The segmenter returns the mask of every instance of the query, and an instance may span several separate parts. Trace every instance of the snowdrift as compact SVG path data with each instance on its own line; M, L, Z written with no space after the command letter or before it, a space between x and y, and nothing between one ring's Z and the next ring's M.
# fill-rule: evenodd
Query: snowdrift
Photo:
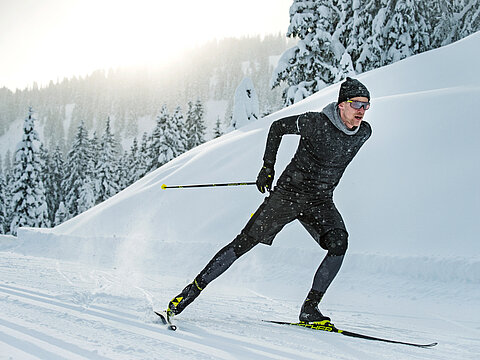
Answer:
M480 192L478 185L480 171L478 135L480 131L478 100L480 96L480 73L475 65L480 55L480 32L458 42L358 76L372 93L372 106L365 118L372 125L373 134L349 167L335 193L336 203L346 222L350 235L350 247L342 273L387 271L405 277L419 277L441 281L480 282L479 236ZM260 169L267 132L272 121L287 115L319 110L336 99L339 83L325 89L299 103L194 149L171 161L107 201L53 229L19 229L16 251L29 255L55 257L161 273L170 273L192 279L217 250L235 237L264 198L254 186L194 189L162 190L161 185L213 182L253 181ZM300 288L302 297L309 286L313 273L324 254L299 224L295 222L286 227L276 238L272 247L259 246L241 260L218 281L238 281L255 288L266 282L276 281L293 290ZM292 156L298 142L298 136L288 136L283 139L276 166L278 176Z

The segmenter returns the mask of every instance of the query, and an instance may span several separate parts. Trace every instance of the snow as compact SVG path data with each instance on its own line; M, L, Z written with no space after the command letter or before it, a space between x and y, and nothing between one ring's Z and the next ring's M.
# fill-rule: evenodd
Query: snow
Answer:
M235 91L233 111L232 121L230 126L231 130L239 129L252 121L256 121L259 117L259 100L252 81L249 77L245 77Z
M480 74L473 64L480 54L480 32L455 43L358 76L372 93L372 106L364 118L372 125L373 134L346 171L334 197L350 231L349 248L342 269L325 296L322 307L338 327L371 335L412 342L440 342L430 350L349 338L339 335L262 323L260 319L295 320L319 262L325 254L298 223L289 224L277 237L272 247L260 245L241 258L177 318L178 331L166 331L152 312L152 308L162 308L198 273L217 250L232 240L264 198L253 186L172 190L161 190L162 183L170 185L254 180L261 165L269 123L283 116L319 110L337 97L339 84L326 88L301 102L198 147L178 157L105 202L52 229L19 228L18 238L0 236L0 359L333 359L477 359L480 352L480 252L478 216L480 212L478 119L476 101L480 96ZM275 172L279 175L294 152L299 137L289 135L283 139Z

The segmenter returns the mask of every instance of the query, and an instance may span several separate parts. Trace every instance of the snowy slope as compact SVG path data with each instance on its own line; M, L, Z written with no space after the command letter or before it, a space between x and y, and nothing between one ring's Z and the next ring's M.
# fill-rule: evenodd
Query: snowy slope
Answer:
M180 330L175 334L164 331L151 316L151 307L163 307L207 262L215 252L239 232L264 197L253 187L162 190L160 185L254 180L260 167L269 123L283 116L317 110L335 99L339 85L329 87L300 103L183 154L114 197L54 229L20 229L18 239L0 237L1 274L0 291L0 354L13 354L15 358L101 358L129 359L164 358L227 359L231 358L286 359L475 359L480 351L480 265L477 217L480 213L478 119L476 102L480 95L480 75L473 65L480 55L480 33L456 43L359 76L372 93L372 107L366 115L374 133L347 170L334 197L350 231L350 246L344 266L324 299L324 308L338 324L351 330L410 341L440 341L439 347L427 350L388 345L262 324L260 318L294 320L311 283L312 276L324 254L297 223L290 224L279 234L272 247L258 246L206 289L204 294L178 318ZM279 174L293 154L299 138L289 135L282 142L275 173Z

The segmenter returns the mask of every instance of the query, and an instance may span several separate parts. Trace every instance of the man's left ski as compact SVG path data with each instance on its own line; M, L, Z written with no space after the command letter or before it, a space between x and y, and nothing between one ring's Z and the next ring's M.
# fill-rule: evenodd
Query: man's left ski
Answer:
M426 348L432 347L438 344L437 342L432 343L428 344L422 344L399 341L365 335L336 328L333 324L326 320L319 322L289 322L266 320L262 320L265 322L284 325L290 325L308 328L313 330L317 330L329 332L338 333L346 336L359 338L369 340L385 342L390 343L400 344L417 347Z
M175 331L177 328L177 326L171 322L170 317L167 311L158 311L160 312L154 311L156 315L158 315L161 319L164 325L166 325L169 330Z

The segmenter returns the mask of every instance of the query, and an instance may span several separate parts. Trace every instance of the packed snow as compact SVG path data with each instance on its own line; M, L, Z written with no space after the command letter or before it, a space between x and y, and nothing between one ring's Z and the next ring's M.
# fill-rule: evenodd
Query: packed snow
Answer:
M298 223L291 223L277 236L272 247L260 245L237 261L224 275L209 285L198 299L176 318L177 332L167 330L151 310L161 309L199 272L217 250L235 237L264 198L253 186L192 189L161 189L162 184L172 185L255 180L261 165L267 132L271 122L284 116L319 110L336 99L339 84L327 88L301 102L191 150L153 172L105 202L52 229L20 228L17 237L0 236L0 359L420 359L477 359L480 352L480 249L479 235L480 193L477 180L480 176L478 102L480 95L480 73L475 64L480 55L480 32L455 43L358 76L372 93L372 106L364 119L372 124L373 134L346 171L334 197L348 227L350 245L342 269L325 296L322 309L339 328L397 340L426 343L438 341L436 348L423 349L350 338L336 334L262 323L262 319L294 321L311 284L314 272L325 253ZM299 137L287 136L282 140L275 172L280 174L295 150Z

